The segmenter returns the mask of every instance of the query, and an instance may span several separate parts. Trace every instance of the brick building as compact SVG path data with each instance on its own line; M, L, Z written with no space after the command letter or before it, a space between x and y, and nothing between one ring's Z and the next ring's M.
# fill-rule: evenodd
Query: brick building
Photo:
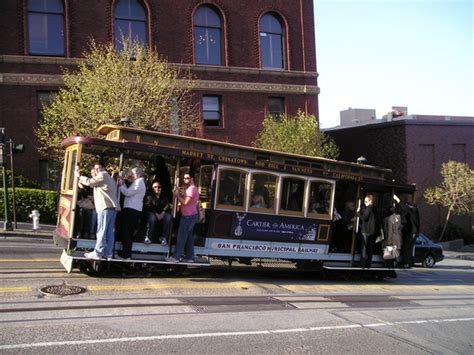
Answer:
M468 117L416 115L409 115L405 112L399 111L402 116L395 118L385 116L383 119L375 119L371 116L353 123L325 130L327 134L333 137L340 149L340 160L356 161L358 157L363 156L367 159L367 163L392 169L395 177L400 182L416 184L417 188L416 202L419 207L422 225L421 230L429 235L433 235L437 226L444 223L446 211L434 206L427 205L423 198L423 194L426 189L438 185L441 181L440 169L442 163L451 160L467 163L470 167L474 167L474 117ZM474 233L474 217L466 216L452 216L451 221L461 227L468 233Z
M62 84L61 66L73 70L92 36L98 42L116 41L120 33L129 34L152 46L171 63L191 69L197 78L194 100L202 109L202 127L197 131L198 136L248 145L253 141L266 114L280 112L295 114L298 109L318 115L318 94L312 0L247 0L243 1L225 0L98 0L94 1L62 0L1 0L0 5L0 29L3 34L0 38L0 127L5 127L7 137L26 144L27 154L16 156L15 165L16 171L41 182L44 187L48 187L48 162L38 154L33 130L38 124L41 107Z

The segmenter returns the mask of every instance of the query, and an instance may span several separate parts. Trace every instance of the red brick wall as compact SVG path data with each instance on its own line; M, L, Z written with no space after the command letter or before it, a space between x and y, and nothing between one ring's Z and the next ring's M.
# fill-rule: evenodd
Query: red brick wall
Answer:
M204 71L194 70L197 79L229 82L302 85L318 85L315 75L294 75L293 71L316 72L313 8L313 0L257 0L253 1L213 0L209 1L195 0L180 1L172 0L145 0L144 4L150 12L150 42L170 62L188 64L193 64L192 15L197 6L205 3L212 4L220 10L223 18L226 54L223 68L250 68L253 73ZM294 114L301 109L317 115L318 109L317 94L300 94L278 93L278 89L268 89L268 92L224 91L220 92L196 91L196 99L199 104L202 93L223 95L224 126L220 128L205 128L197 132L201 136L243 144L251 144L260 127L266 110L267 98L271 96L280 96L285 98L287 113ZM8 85L0 84L0 127L6 127L8 136L26 143L27 154L15 156L17 163L17 169L34 180L39 177L38 156L33 130L38 120L37 91L58 90L57 85L41 86L36 84ZM22 56L27 54L25 0L1 0L0 5L0 52L0 73L61 74L61 67L75 68L59 57L56 63L24 63L11 57L4 60L2 56ZM99 42L111 41L113 37L112 20L113 1L99 0L85 2L65 0L66 23L65 27L66 45L66 58L79 58L87 48L89 38L93 37ZM268 11L275 11L285 20L288 69L280 75L263 70L256 72L260 65L259 50L259 32L258 23L260 16Z
M440 122L437 118L430 122L425 115L421 122L407 120L336 129L327 131L329 135L333 137L340 148L340 159L354 161L361 155L367 158L367 163L392 169L394 176L398 181L406 183L415 183L417 187L416 202L420 211L422 232L434 237L435 228L443 223L446 215L446 209L428 205L423 198L424 191L428 188L438 185L441 181L440 169L442 163L451 160L462 161L469 164L472 169L474 165L474 121L462 118L457 122L455 118L451 121ZM454 216L451 220L465 231L472 234L473 216Z

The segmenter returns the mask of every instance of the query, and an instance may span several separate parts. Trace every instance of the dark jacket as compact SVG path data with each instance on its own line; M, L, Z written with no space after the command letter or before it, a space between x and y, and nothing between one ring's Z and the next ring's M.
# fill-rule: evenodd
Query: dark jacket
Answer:
M162 195L158 196L155 195L157 194L152 193L147 195L146 195L144 199L144 210L147 212L156 213L160 213L164 211L168 211L169 209L169 202L168 198Z
M377 221L375 208L374 205L369 205L368 207L362 206L358 214L359 215L361 228L360 229L361 233L363 233L369 235L374 235L376 230Z
M414 205L411 205L407 203L398 203L395 207L396 214L400 214L401 218L401 222L403 227L403 233L407 235L418 234L419 230L420 221L418 208Z

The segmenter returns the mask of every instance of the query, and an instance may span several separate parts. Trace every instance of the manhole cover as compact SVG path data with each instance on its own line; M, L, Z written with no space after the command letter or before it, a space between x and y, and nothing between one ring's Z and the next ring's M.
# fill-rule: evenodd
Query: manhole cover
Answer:
M78 286L66 285L51 285L40 288L40 292L46 295L52 295L63 296L74 295L83 293L87 291L86 288Z

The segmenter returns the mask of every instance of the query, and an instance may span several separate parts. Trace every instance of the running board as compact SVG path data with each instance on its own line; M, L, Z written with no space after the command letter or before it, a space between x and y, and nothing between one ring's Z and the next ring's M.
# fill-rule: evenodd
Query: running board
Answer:
M334 270L357 270L364 271L362 270L369 271L373 270L378 271L385 271L396 270L398 269L391 268L375 267L367 268L346 266L327 266L323 265L324 270L325 269Z
M88 260L108 262L133 263L159 264L175 265L198 266L210 266L210 263L205 258L201 257L196 257L194 262L175 262L165 261L166 256L156 255L147 255L146 259L144 254L136 253L132 253L132 258L127 260L113 258L109 260L105 259L106 258L97 260L95 259L86 258L83 251L75 251L67 257L77 260Z

